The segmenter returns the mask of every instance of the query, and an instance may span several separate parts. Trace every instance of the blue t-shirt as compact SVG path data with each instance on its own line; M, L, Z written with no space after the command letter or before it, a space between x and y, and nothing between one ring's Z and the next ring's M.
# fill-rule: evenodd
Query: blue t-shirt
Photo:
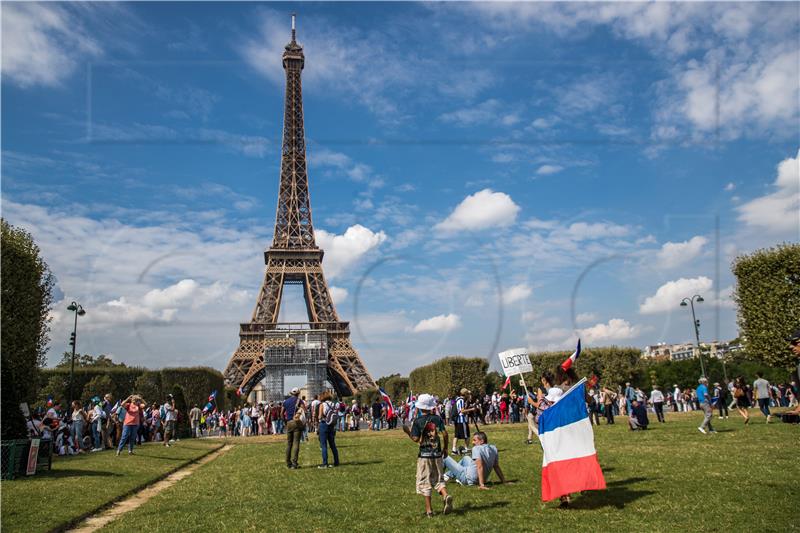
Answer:
M491 473L497 461L498 454L497 449L494 445L488 444L473 446L472 453L472 458L473 460L481 459L484 471L484 479L488 480ZM477 472L477 467L475 470L475 480L478 481ZM478 466L474 462L473 465Z
M291 396L284 401L283 405L286 415L287 420L291 420L294 418L295 412L297 405L301 403L300 398L295 396Z
M696 392L697 398L700 403L708 403L711 401L707 398L708 394L708 389L705 384L701 384L697 387Z

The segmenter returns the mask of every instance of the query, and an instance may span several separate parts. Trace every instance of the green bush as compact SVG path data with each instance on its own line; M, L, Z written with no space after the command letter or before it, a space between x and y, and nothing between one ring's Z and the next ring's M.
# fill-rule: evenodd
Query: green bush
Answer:
M222 410L226 405L223 376L219 371L206 367L178 368L167 368L159 370L149 370L141 367L109 366L96 367L76 367L74 372L76 397L88 399L95 395L102 396L107 393L111 393L115 400L122 399L135 392L140 394L146 402L162 404L175 385L180 386L187 404L197 404L202 408L207 402L209 394L214 390L218 390L217 405ZM48 394L52 394L55 400L63 400L69 385L70 368L42 369L40 377L40 390L37 405L44 407ZM97 385L104 376L108 381L102 380L103 388L98 389ZM61 391L61 395L54 394Z
M488 363L486 359L478 358L447 357L425 366L416 369L410 373L409 380L410 389L417 395L424 393L434 394L442 398L456 394L462 388L466 388L476 393L484 389Z
M20 402L34 402L39 384L39 369L44 364L49 332L48 317L52 301L53 278L30 234L23 230L10 225L4 220L0 220L1 229L0 242L1 273L0 326L0 380L3 384L0 388L0 434L3 439L27 438L26 423L19 408Z
M612 387L629 381L633 383L643 382L649 377L644 374L644 370L640 363L641 351L637 348L612 346L609 347L584 348L574 367L579 377L589 377L595 373L604 385ZM547 371L554 372L555 368L571 355L571 350L562 352L547 352L533 353L529 355L533 368L532 374L525 374L526 382L532 389L539 385L542 372Z
M390 377L385 383L383 387L385 391L394 403L403 402L407 398L409 391L409 378L396 375Z

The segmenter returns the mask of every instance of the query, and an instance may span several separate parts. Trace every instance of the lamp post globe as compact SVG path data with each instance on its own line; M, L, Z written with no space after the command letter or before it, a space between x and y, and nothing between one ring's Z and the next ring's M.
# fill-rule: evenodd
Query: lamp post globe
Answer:
M692 321L695 334L697 351L698 357L700 361L702 377L707 378L702 354L700 349L699 332L699 321L696 317L694 307L694 302L700 303L705 301L701 295L695 294L691 298L687 297L683 298L680 303L680 306L685 307L688 305L691 309L692 315Z

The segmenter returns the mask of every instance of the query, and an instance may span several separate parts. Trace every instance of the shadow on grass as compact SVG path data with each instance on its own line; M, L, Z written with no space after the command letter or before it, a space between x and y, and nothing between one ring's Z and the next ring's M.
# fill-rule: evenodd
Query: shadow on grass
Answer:
M339 466L339 468L344 467L357 466L361 466L375 464L381 464L385 462L382 460L374 460L368 461L342 462Z
M477 505L473 505L472 503L466 503L462 506L458 506L453 510L451 514L458 515L462 515L469 512L481 511L509 506L510 502L508 501L495 501L495 502Z
M57 469L50 471L46 474L38 477L51 479L55 478L78 477L123 477L125 475L115 472L91 470L69 469Z
M569 509L582 509L586 510L597 509L603 507L615 507L618 509L624 509L625 505L633 502L641 498L655 493L654 491L644 490L632 490L629 486L642 481L652 481L652 478L635 477L608 483L606 491L588 491L570 504Z

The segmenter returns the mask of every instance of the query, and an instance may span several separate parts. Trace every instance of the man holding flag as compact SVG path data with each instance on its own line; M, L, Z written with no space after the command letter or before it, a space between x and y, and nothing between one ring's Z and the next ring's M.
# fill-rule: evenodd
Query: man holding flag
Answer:
M585 389L586 379L584 378L571 387L550 406L542 412L538 419L538 433L543 449L542 490L542 501L549 501L560 497L563 505L569 504L569 494L589 490L601 490L607 487L598 461L594 444L592 427L586 407L585 398ZM569 371L580 353L580 340L576 351L559 367L565 371Z

